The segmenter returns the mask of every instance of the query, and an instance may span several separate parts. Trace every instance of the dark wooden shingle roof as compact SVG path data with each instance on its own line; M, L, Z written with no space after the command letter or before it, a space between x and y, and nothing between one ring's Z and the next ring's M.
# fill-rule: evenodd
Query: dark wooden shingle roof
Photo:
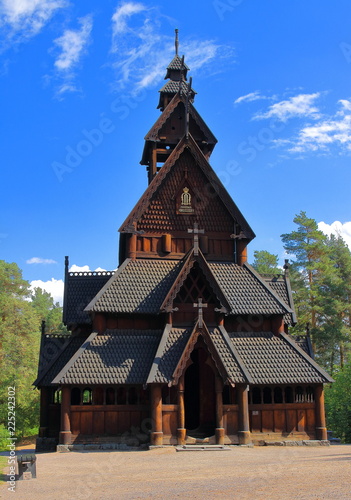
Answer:
M290 338L285 333L277 336L270 332L228 332L232 342L239 354L251 376L254 384L295 384L324 383L332 381L331 377L321 368Z
M88 323L92 322L89 316L84 310L87 305L96 295L111 277L115 273L113 272L103 271L105 272L71 272L67 274L65 282L65 292L63 312L63 320L66 325Z
M146 382L162 332L161 330L129 330L106 330L103 335L94 332L55 378L53 383L64 384L81 384L88 385L111 384L142 384Z
M130 259L126 259L110 280L87 306L85 311L105 312L116 313L133 313L158 314L162 303L165 297L177 275L182 264L182 261L164 260L157 260L139 259L134 261Z

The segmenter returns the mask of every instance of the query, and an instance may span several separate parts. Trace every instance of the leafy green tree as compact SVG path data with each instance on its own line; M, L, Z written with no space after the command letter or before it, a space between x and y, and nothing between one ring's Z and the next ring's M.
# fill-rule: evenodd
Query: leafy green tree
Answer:
M23 280L21 271L16 264L0 261L0 369L1 373L0 396L0 423L6 424L7 412L7 391L10 386L16 388L16 424L20 435L25 427L33 427L37 424L38 402L38 392L33 390L32 383L35 378L37 367L40 338L40 320L29 300L30 296L29 283Z
M307 217L306 213L302 211L292 220L297 224L298 229L289 233L281 235L285 251L294 257L292 265L292 282L295 292L294 298L299 315L300 325L304 328L307 323L311 326L311 334L313 347L316 348L319 335L319 331L317 322L318 310L318 295L319 285L324 275L330 271L331 265L326 245L327 237L318 228L317 222L313 219Z
M254 261L252 265L260 274L267 275L273 275L281 273L282 271L278 266L278 255L272 254L264 250L259 251L254 251Z
M32 292L31 299L32 305L42 321L45 321L45 329L46 333L57 333L68 334L68 331L64 325L62 321L62 309L58 302L54 303L52 296L47 292L38 287L34 289L34 292Z
M351 364L347 364L335 377L335 383L325 389L325 398L327 421L328 428L333 431L333 435L340 438L345 443L351 443Z
M8 387L16 387L16 421L17 435L22 436L38 425L39 405L39 392L33 388L32 384L37 375L37 371L41 329L41 321L45 320L47 324L46 331L63 333L68 332L62 323L62 309L59 305L54 303L50 294L38 288L31 292L29 283L22 278L22 272L15 263L10 263L0 260L0 371L1 375L0 388L0 428L7 425L7 395Z

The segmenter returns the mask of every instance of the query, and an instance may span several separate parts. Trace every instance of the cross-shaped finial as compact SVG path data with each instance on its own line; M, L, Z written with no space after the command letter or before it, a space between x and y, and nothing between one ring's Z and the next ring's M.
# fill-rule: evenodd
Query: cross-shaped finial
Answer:
M198 298L198 302L197 303L193 303L194 308L198 308L198 327L201 328L203 327L203 308L207 308L207 304L202 302L202 298Z
M194 225L193 229L188 229L188 233L193 233L194 235L194 255L198 255L199 247L199 239L198 235L201 233L202 234L204 233L204 229L198 229L198 223L195 222Z

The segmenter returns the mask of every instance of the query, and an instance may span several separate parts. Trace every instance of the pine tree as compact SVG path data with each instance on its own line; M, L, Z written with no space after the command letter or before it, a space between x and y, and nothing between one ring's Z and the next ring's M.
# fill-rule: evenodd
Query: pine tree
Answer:
M320 329L317 321L318 313L318 299L319 285L324 274L329 272L331 265L328 255L326 244L327 237L318 229L317 223L314 219L308 218L305 212L301 211L293 220L298 226L297 231L281 235L284 244L284 248L287 253L296 257L292 264L292 281L295 291L294 299L296 304L301 326L301 320L303 325L309 324L310 328L312 344L315 351L319 339Z
M264 250L259 251L254 251L254 261L252 265L260 274L267 275L272 275L279 274L283 271L278 267L278 255L272 254Z

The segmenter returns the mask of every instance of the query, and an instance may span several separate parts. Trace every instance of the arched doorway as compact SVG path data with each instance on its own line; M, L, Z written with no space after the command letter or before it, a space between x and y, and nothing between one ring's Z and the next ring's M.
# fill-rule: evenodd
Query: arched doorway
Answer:
M187 369L185 373L184 386L185 428L186 426L188 436L202 438L211 436L215 434L215 406L216 402L215 395L215 378L214 373L209 363L210 359L208 352L201 346L195 348L191 355L192 364Z

